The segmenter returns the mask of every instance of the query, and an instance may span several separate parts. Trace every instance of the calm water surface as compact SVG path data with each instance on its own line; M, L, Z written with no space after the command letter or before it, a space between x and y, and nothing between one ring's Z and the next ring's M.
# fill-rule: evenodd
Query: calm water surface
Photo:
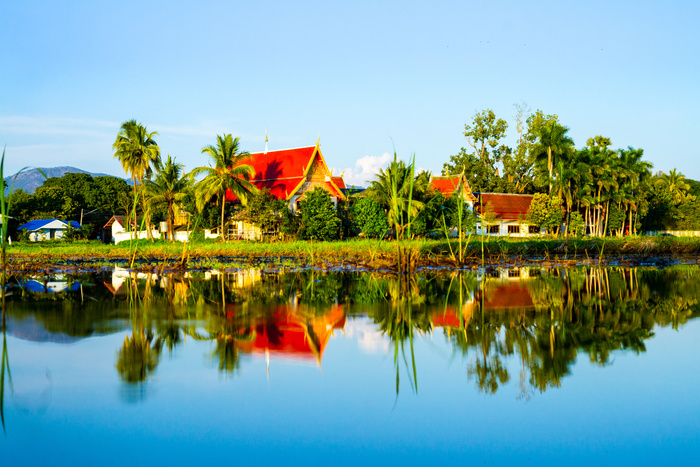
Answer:
M0 465L73 464L183 464L187 462L318 464L424 464L447 460L460 464L495 465L511 462L527 465L553 461L582 465L695 463L700 447L700 396L700 269L688 266L659 269L604 268L487 270L481 273L425 274L401 280L366 273L264 272L255 269L176 276L132 275L122 269L93 275L15 278L9 292L3 347L2 394L4 435L0 435Z

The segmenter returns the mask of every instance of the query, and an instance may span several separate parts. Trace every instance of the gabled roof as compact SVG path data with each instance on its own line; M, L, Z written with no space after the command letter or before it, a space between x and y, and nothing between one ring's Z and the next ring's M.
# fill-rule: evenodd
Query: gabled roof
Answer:
M342 177L331 177L329 169L322 155L318 145L306 147L271 151L264 153L252 153L250 158L243 160L240 164L251 165L255 171L255 175L250 181L259 189L267 188L272 195L279 199L289 199L299 190L305 181L306 177L314 162L318 162L328 175L325 183L328 190L333 196L345 198L338 183L342 181ZM227 200L235 201L235 197L229 190L226 195Z
M70 226L75 229L80 229L81 227L79 223L75 221L62 221L58 219L41 219L39 220L33 220L26 223L18 227L17 230L21 230L36 231L44 228L63 229L68 229L68 222L70 222Z
M115 223L117 223L124 227L127 225L126 216L120 215L113 215L107 222L104 226L105 229L111 227ZM136 228L138 223L142 218L137 216L135 223L132 219L132 227Z
M472 193L466 178L461 175L454 176L432 177L430 181L430 188L440 192L447 198L457 192L465 193L465 198L474 201L477 199Z
M477 203L475 207L481 215L488 210L494 213L497 218L508 220L515 220L526 219L528 211L534 195L511 194L491 193L477 193Z

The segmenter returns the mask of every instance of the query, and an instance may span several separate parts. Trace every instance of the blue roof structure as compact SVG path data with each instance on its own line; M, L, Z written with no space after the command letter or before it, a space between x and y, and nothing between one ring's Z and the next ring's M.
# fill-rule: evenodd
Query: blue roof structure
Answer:
M34 231L42 229L45 226L55 221L62 222L60 223L66 224L70 223L70 226L74 229L80 229L81 227L79 223L75 221L64 221L57 219L42 219L30 221L18 227L17 230L23 230Z

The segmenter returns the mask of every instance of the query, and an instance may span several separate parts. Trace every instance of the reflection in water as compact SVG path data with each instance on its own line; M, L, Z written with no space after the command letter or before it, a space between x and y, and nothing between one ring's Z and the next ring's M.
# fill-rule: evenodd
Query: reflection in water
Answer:
M123 270L99 276L82 275L69 279L82 285L81 290L37 294L15 282L8 304L8 333L17 337L67 342L91 336L131 330L117 353L116 369L125 384L143 385L156 370L164 348L171 352L188 339L212 342L211 357L220 371L232 374L241 368L240 355L251 354L274 358L295 358L320 364L334 331L344 329L347 317L367 316L385 340L375 347L393 350L397 395L402 372L414 392L419 388L414 345L417 339L441 332L455 354L463 359L467 379L488 395L517 379L521 399L561 385L580 353L599 366L609 365L613 351L643 352L657 325L678 328L697 315L700 277L698 267L680 266L663 270L607 267L493 269L470 273L412 275L401 279L368 273L294 272L265 273L257 269L250 269L177 275L138 274Z
M9 362L9 357L7 345L5 320L5 316L3 312L2 323L2 337L3 335L2 353L0 367L0 421L2 424L3 432L6 432L4 413L5 389L5 381L8 380L8 384L11 388L12 380Z
M139 383L145 381L148 375L153 372L158 364L160 356L160 348L156 345L152 347L153 334L150 328L147 333L141 330L133 332L131 336L126 337L122 346L118 353L116 368L124 381L128 383Z

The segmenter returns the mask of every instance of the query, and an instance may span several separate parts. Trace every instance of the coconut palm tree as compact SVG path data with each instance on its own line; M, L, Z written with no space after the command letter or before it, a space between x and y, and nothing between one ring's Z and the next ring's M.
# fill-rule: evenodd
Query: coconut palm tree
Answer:
M201 174L206 174L204 179L199 182L195 188L198 209L202 209L203 205L216 195L221 206L221 230L223 238L225 203L228 192L246 205L249 193L257 192L257 188L248 180L255 175L254 167L242 163L251 156L248 152L241 152L239 148L239 137L233 138L231 134L225 134L221 136L217 135L217 146L209 145L202 149L202 153L209 156L213 165L208 167L197 167L192 172L193 178Z
M145 178L151 177L153 168L160 168L160 150L153 137L158 135L157 131L148 133L146 127L132 119L122 124L113 146L115 157L119 159L126 173L131 173L132 184L134 191L134 214L137 203L137 184L142 185ZM148 211L143 200L144 219L146 223L149 239L151 236L151 230L149 226Z
M162 206L166 208L167 212L168 234L171 242L174 240L174 220L175 214L174 210L175 206L183 201L193 183L192 174L183 174L184 164L178 164L169 155L164 165L157 170L154 181L147 180L144 185L146 193L148 206L152 208Z
M151 175L153 168L157 169L161 166L160 159L160 151L156 141L152 138L159 134L155 132L148 133L146 127L132 119L122 124L119 132L113 146L115 152L114 156L119 159L126 173L131 173L131 177L134 188L134 192L136 195L136 182L143 183L143 180Z

